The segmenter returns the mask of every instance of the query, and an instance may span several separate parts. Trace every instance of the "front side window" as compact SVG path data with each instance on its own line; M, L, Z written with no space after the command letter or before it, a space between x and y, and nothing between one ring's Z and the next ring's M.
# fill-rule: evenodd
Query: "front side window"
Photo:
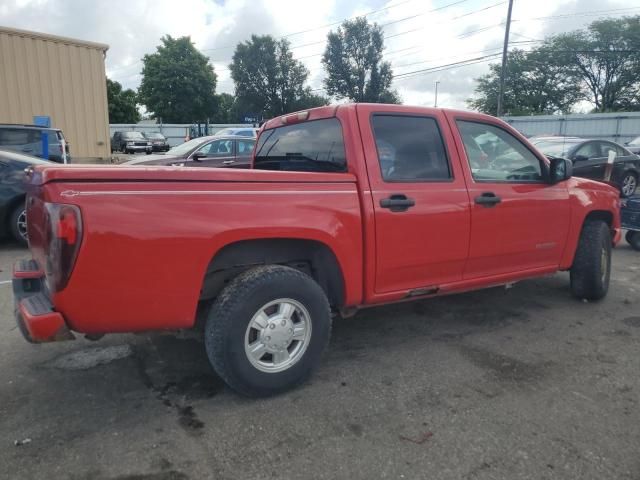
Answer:
M372 124L382 176L385 182L430 181L438 181L447 180L452 178L448 160L441 135L436 120L428 117L377 114L372 117Z
M468 161L474 180L479 181L520 182L538 182L543 179L541 162L531 151L514 136L501 128L488 124L466 121L457 121L457 125L461 135Z
M316 172L347 172L347 165L342 130L339 120L335 118L328 118L278 127L263 131L258 140L254 162L254 169L289 171Z
M223 156L231 156L233 151L233 140L217 140L209 143L198 149L196 153L204 155L208 157Z
M598 144L595 142L589 142L584 145L578 149L575 153L574 157L583 157L588 159L597 158L602 156ZM605 155L609 155L606 152Z

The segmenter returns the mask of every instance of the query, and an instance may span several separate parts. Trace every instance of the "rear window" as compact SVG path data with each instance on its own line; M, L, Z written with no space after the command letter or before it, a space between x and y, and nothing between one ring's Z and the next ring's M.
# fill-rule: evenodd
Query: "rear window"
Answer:
M259 138L254 161L254 168L265 170L295 171L308 172L347 172L347 165L343 137L340 122L335 118L330 118L289 125L264 131Z

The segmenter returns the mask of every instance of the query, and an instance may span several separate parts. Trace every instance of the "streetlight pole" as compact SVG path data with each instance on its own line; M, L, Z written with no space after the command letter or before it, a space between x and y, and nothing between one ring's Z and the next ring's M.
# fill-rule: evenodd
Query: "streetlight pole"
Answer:
M509 38L511 19L513 3L513 0L509 0L508 11L505 30L504 44L503 46L502 61L500 79L499 90L497 102L497 115L499 118L502 114L505 78L507 62L507 58Z
M438 86L440 82L441 81L436 81L435 84L435 96L434 107L437 107L438 91Z

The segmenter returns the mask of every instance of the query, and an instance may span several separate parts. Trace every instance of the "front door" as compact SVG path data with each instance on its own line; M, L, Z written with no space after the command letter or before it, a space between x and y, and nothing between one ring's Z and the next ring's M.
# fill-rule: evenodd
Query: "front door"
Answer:
M476 118L465 118L464 114L449 114L452 125L458 126L454 131L459 150L471 167L465 170L471 205L471 228L469 258L464 273L464 279L479 278L558 266L566 240L570 217L569 197L566 182L551 185L545 181L548 168L545 161L531 150L514 134L496 123L478 122Z
M198 167L227 167L235 163L234 139L219 139L207 143L191 154L185 166Z
M605 173L605 168L607 160L604 156L601 150L601 142L591 141L584 144L577 149L572 156L573 166L573 174L578 177L599 180L603 180Z
M435 110L423 115L409 115L394 110L393 106L371 105L357 105L357 111L372 194L375 219L375 238L376 258L374 290L376 294L416 290L415 294L433 291L444 284L461 280L468 252L470 223L469 200L459 160L454 145L444 140L442 133L448 129L443 113Z

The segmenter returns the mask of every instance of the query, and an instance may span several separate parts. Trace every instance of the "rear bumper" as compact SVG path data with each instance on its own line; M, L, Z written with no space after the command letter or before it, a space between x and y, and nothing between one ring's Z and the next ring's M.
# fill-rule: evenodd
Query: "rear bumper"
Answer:
M44 286L44 274L34 260L21 260L14 265L13 277L12 281L15 305L15 317L19 328L25 339L32 343L39 343L74 339L75 338L69 329L61 313L55 311Z

